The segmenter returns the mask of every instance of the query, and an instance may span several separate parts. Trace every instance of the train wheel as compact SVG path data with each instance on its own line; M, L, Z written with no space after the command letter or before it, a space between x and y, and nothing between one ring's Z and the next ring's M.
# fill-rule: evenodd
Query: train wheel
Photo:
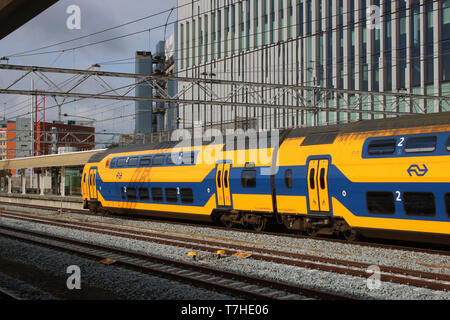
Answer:
M223 225L227 228L230 229L232 228L234 224L233 221L228 215L224 214L222 216L221 214L220 220Z
M305 230L305 234L308 236L312 237L316 237L318 233L318 229L314 228L309 228Z
M359 234L353 229L350 228L343 232L343 234L345 239L349 241L357 241L359 238Z
M256 231L260 232L264 230L266 230L265 229L267 225L267 219L263 217L259 217L256 222L252 224L253 229Z

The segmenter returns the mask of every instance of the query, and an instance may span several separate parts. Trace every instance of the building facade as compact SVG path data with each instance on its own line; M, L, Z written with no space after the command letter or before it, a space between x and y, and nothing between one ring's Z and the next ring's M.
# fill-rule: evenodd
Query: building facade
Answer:
M30 138L31 134L31 120L28 118L19 118L14 122L8 122L6 129L6 158L11 159L54 154L58 153L58 149L65 148L70 148L74 151L85 151L95 149L95 128L81 125L74 121L56 122L40 122L34 123L34 143L32 143Z
M269 83L373 92L407 93L430 96L450 96L450 0L386 0L179 0L177 35L177 72L179 76L249 82ZM449 105L432 99L421 99L417 101L408 101L393 97L374 98L369 95L349 94L326 96L319 90L315 92L299 90L299 96L263 88L258 95L239 90L239 85L221 86L211 84L210 90L218 97L227 96L231 91L230 101L249 103L269 101L292 106L321 105L334 111L298 109L252 108L205 105L179 105L180 127L190 128L200 122L222 127L232 124L236 128L252 122L257 129L265 129L322 124L330 124L389 116L381 113L348 112L349 107L361 110L418 113L450 111ZM197 88L187 90L189 83L180 82L178 89L184 93L180 98L211 99L204 90Z

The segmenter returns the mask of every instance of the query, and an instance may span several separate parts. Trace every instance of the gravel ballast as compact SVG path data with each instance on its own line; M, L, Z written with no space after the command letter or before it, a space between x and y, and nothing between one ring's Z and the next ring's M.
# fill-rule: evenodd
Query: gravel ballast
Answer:
M213 265L217 268L296 284L316 289L367 299L450 299L450 292L444 292L398 284L381 282L381 288L370 290L367 284L367 279L339 274L249 259L241 259L234 257L227 257L217 260L215 255L207 252L199 252L198 264ZM199 237L227 238L232 242L243 242L257 246L301 253L313 254L352 260L358 257L361 261L373 264L392 265L400 267L411 268L405 260L414 261L426 261L435 265L448 264L448 257L439 256L422 253L365 247L308 239L295 239L275 236L254 234L232 231L220 230L202 227L185 226L151 221L124 221L124 219L106 217L83 217L83 220L101 220L116 223L134 225L154 229L160 229L171 234L178 233L190 234ZM46 226L28 222L23 222L1 217L0 224L23 228L121 248L134 250L142 253L185 261L193 262L187 255L188 249L117 237L97 234L51 226ZM425 271L436 271L422 266ZM209 296L205 299L214 299Z

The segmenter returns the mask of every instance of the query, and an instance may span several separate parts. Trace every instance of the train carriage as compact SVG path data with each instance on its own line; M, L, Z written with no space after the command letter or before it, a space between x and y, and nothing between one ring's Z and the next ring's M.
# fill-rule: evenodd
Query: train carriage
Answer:
M450 244L450 112L389 119L362 121L345 125L285 130L271 135L262 143L265 133L255 135L255 144L249 136L223 137L210 143L194 143L187 147L181 147L179 141L145 146L118 148L93 156L85 167L82 180L84 205L94 210L106 210L111 212L152 214L160 216L222 221L227 226L239 224L263 230L269 222L283 224L288 229L314 234L342 234L348 239L354 239L359 235L427 241Z

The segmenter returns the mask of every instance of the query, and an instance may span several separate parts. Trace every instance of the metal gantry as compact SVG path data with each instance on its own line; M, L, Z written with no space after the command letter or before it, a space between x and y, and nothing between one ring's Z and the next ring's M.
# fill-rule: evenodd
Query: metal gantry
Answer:
M369 115L370 118L396 116L426 112L424 105L431 101L438 106L436 111L450 111L450 96L421 95L404 92L373 92L311 86L285 85L281 84L223 80L208 78L196 78L160 75L147 76L128 73L108 72L91 69L84 70L0 64L0 71L4 73L10 71L23 72L11 84L0 89L0 94L38 96L49 96L54 98L58 106L60 116L62 106L68 103L67 98L82 99L98 99L132 101L160 102L166 105L175 104L181 107L196 105L233 108L274 110L280 112L284 110L293 111L301 111L314 116L314 125L319 124L318 113L336 113L339 120L341 115L354 115L355 120L361 119L363 115ZM18 84L35 74L54 90L41 90L37 91L20 88ZM51 79L51 74L64 74L81 77L75 84L65 91ZM158 94L151 98L136 97L131 94L138 84L147 83ZM91 79L95 80L96 85L89 88L98 87L99 83L102 89L92 93L74 92L77 87ZM179 92L175 95L169 95L165 87L161 85L161 81L178 81ZM108 78L130 79L132 83L116 88L108 83ZM201 119L208 127L208 120L213 125L213 119ZM63 101L58 101L56 97L62 97ZM327 124L327 116L322 123ZM198 99L200 91L203 97Z

